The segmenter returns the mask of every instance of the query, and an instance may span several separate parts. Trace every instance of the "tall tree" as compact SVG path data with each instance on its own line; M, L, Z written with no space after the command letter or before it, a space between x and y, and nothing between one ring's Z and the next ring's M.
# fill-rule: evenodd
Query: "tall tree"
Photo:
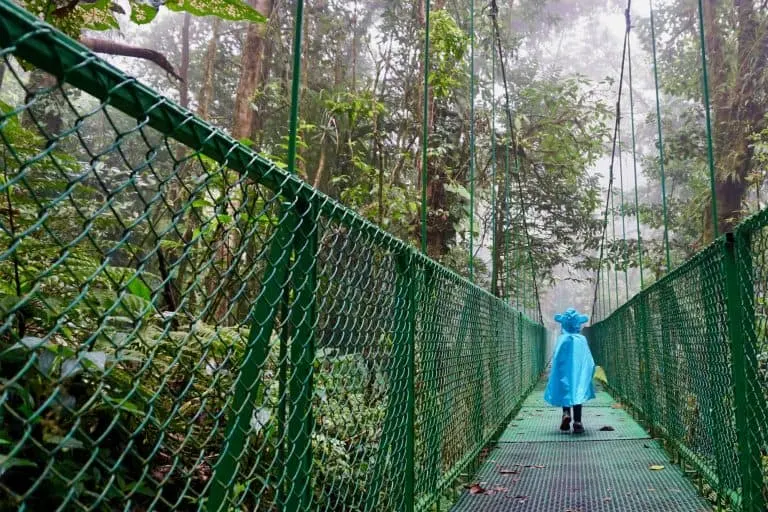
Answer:
M252 105L256 91L265 83L267 70L265 62L265 50L267 46L265 36L268 25L264 24L250 23L248 27L240 64L240 78L236 91L233 118L232 135L237 139L252 138L256 116ZM249 5L255 10L267 18L271 17L274 4L274 0L249 0Z

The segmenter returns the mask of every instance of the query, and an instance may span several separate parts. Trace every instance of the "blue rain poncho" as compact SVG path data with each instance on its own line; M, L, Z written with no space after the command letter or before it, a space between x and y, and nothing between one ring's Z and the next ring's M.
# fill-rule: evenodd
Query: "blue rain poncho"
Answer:
M588 317L580 314L574 309L570 308L562 314L558 314L554 318L561 326L561 333L557 341L552 361L552 367L544 397L549 404L560 407L569 407L581 404L595 397L593 380L595 368L595 364L586 339L580 332L582 324L587 323Z

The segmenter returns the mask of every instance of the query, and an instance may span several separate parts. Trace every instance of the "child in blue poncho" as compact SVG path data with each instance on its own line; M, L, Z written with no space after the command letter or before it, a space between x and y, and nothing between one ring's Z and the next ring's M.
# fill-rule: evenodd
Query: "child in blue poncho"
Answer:
M574 422L573 433L584 433L581 416L583 403L595 397L593 380L595 369L595 364L586 339L580 332L582 325L587 322L588 316L580 315L575 309L571 308L562 313L555 316L554 320L561 324L561 333L557 341L552 361L552 367L544 398L551 405L563 408L563 415L560 427L561 431L569 431L572 417ZM573 416L570 415L573 408Z

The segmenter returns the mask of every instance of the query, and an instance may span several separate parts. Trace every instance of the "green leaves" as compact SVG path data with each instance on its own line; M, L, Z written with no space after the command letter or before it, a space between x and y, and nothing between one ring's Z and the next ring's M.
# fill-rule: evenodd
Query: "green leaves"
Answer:
M77 6L82 12L83 28L86 29L101 31L119 28L119 24L114 16L113 5L111 1L105 0L101 0L91 4L81 3Z
M177 12L187 12L196 16L215 16L225 20L236 21L249 21L255 23L262 23L266 22L266 17L241 0L169 0L164 4L169 10Z
M440 98L447 97L460 83L459 77L466 74L464 70L458 72L457 68L461 63L466 52L469 39L451 15L445 10L439 10L432 14L430 38L431 57L433 69L428 81L433 88L435 97Z
M139 0L130 0L131 12L130 18L132 22L141 25L151 22L156 16L159 9L153 5L151 5Z
M185 12L197 16L212 16L231 21L249 21L255 23L263 23L267 20L263 15L241 0L169 0L162 4L170 10L176 12ZM159 8L157 3L140 0L130 0L131 12L131 21L140 25L150 23L157 15Z

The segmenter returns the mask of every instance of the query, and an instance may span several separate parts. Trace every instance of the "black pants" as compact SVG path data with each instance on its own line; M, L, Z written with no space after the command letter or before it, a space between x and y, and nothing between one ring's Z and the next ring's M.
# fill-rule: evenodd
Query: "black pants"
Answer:
M575 422L580 423L582 418L582 405L574 405L573 408L573 415L572 417ZM563 407L563 413L566 415L571 416L571 408L567 407Z

